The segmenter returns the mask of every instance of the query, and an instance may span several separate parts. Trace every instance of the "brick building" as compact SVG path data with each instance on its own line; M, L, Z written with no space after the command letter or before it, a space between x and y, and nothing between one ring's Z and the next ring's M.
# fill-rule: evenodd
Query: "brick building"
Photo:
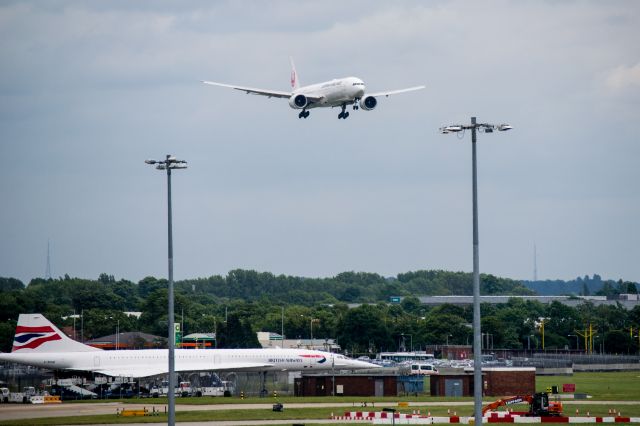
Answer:
M508 368L504 367L486 367L482 369L483 391L483 395L490 396L526 395L535 393L535 367ZM448 396L452 397L465 396L473 396L474 378L472 369L467 369L463 373L443 374L430 376L430 386L431 396Z
M398 376L393 375L375 374L360 375L356 374L352 375L305 375L300 378L295 378L294 387L295 396L328 396L332 395L332 389L334 377L335 377L335 395L340 396L398 396Z
M484 394L488 396L525 395L535 393L535 379L536 367L507 368L494 367L490 368L483 368Z

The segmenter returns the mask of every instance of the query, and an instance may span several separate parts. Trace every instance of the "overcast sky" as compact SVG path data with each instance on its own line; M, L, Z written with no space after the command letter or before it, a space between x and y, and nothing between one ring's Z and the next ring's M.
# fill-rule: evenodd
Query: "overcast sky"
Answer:
M416 269L472 270L471 142L469 132L462 138L437 133L441 125L469 122L474 114L480 122L512 124L514 131L479 135L480 271L518 279L532 279L535 243L539 279L567 279L598 273L604 278L640 281L640 2L634 1L308 1L107 1L103 2L25 1L0 3L0 199L0 275L28 281L46 274L47 240L51 241L51 273L96 279L101 272L136 281L148 275L166 277L166 176L142 161L171 154L189 162L189 169L173 174L175 279L204 277L240 268L303 276L331 276L347 270L375 272L388 276ZM199 83L203 79L278 90L289 90L289 55L294 57L302 85L347 76L361 77L370 92L426 84L427 90L383 98L374 111L352 111L348 120L337 120L338 109L314 109L305 121L281 99L269 99Z

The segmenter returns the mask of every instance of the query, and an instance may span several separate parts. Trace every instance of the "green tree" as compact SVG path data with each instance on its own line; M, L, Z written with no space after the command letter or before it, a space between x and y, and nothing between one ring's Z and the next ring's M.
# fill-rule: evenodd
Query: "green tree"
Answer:
M352 353L366 353L370 347L381 348L391 348L393 345L387 325L383 319L382 311L378 306L363 305L356 308L349 310L337 326L337 335L341 346L345 349Z
M251 326L248 320L241 320L237 314L229 314L226 324L221 327L218 342L220 348L255 348L260 347L256 334L252 330Z

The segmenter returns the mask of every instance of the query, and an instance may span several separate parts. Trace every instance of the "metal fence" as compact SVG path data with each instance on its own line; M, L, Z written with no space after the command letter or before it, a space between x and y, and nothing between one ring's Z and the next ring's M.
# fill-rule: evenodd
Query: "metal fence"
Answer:
M572 368L575 364L582 365L600 365L623 364L638 364L640 369L640 356L626 355L587 354L572 353L535 353L530 357L525 357L521 356L512 358L513 366L523 366L541 368Z

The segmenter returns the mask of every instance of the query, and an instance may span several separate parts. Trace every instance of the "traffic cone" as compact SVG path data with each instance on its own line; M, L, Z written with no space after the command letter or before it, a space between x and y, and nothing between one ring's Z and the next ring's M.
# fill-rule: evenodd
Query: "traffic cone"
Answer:
M580 409L576 408L576 416L579 415L579 410Z
M427 416L430 417L431 417L431 414L429 410Z
M450 409L447 409L447 414L450 415L451 414Z
M591 412L587 411L587 417L590 417L590 413Z

